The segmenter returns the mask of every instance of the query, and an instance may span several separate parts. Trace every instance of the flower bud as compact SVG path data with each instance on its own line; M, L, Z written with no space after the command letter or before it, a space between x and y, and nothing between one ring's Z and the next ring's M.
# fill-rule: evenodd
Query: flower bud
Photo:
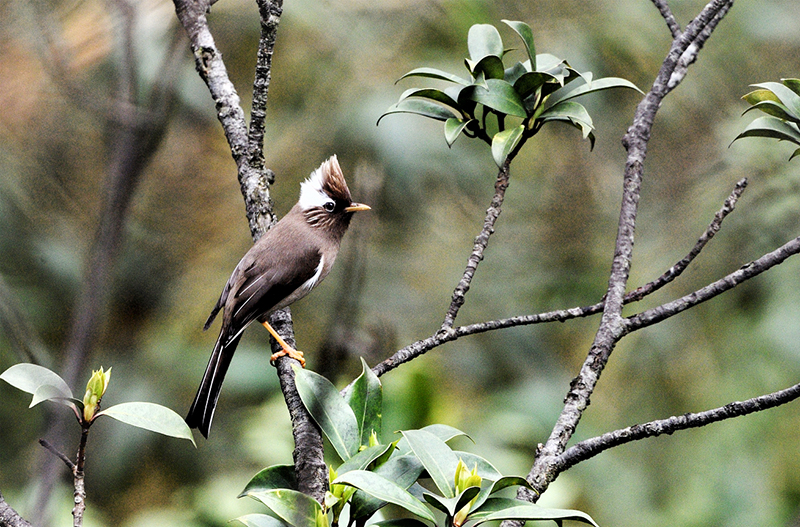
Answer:
M85 422L90 422L94 417L100 402L108 386L110 379L111 367L105 372L101 366L99 370L94 370L92 376L87 384L86 392L83 399L84 409L83 413Z

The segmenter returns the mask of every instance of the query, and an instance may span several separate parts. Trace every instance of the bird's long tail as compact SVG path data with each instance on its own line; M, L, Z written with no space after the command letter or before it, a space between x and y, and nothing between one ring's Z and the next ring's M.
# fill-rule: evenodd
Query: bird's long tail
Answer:
M230 340L223 328L215 345L199 388L185 421L190 428L197 428L204 437L208 438L209 431L225 375L240 339L240 335Z

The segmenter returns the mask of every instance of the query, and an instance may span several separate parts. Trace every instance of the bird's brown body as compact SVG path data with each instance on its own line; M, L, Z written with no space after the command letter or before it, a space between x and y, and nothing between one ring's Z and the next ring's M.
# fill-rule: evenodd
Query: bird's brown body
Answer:
M220 310L222 311L222 326L201 384L186 420L189 427L196 428L207 438L224 377L242 333L250 323L257 320L271 330L267 322L269 315L303 297L328 274L335 260L341 240L348 227L354 212L370 208L353 202L335 156L325 162L302 184L300 200L285 217L259 239L241 260L232 273L203 329L208 328ZM294 356L296 352L279 340L286 354Z

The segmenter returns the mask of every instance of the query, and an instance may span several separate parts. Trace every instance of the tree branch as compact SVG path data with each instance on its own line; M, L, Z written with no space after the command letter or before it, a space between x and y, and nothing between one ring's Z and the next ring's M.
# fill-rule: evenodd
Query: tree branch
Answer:
M553 461L559 471L563 471L604 451L630 442L697 427L765 410L789 403L800 397L800 383L786 389L746 400L742 402L732 402L724 406L698 413L688 413L621 429L579 442L566 450Z
M257 241L276 221L268 188L274 180L274 174L264 167L263 150L264 124L273 50L282 9L282 0L258 0L261 23L261 33L255 73L251 123L248 130L237 92L229 78L220 52L216 46L208 25L206 14L211 5L208 1L174 0L177 16L188 34L198 73L206 83L217 108L217 114L230 147L233 158L237 166L238 177L253 240ZM295 466L299 487L319 501L323 501L327 477L322 451L321 434L297 395L291 366L293 359L283 356L276 361L277 372L292 422L295 441ZM294 342L290 311L285 309L272 314L269 322L287 342Z
M653 3L658 9L665 21L672 35L673 39L678 38L681 34L681 29L674 16L666 0L652 0Z
M0 527L32 527L32 524L23 518L6 502L1 493L0 494Z
M637 107L633 122L622 142L628 152L623 182L623 194L614 253L602 318L593 343L579 374L572 382L565 399L565 405L546 443L539 448L536 458L527 478L536 492L525 489L519 491L517 497L535 502L560 472L555 460L563 451L575 431L603 370L616 344L626 332L621 312L632 260L635 226L648 142L655 116L665 96L681 82L683 75L674 76L681 57L690 46L702 44L716 25L708 23L733 0L712 0L673 43L650 90ZM702 31L709 26L708 34Z
M397 351L390 357L372 368L375 375L380 376L404 363L414 359L439 346L462 337L505 328L551 322L562 322L567 320L589 316L602 312L605 302L603 300L593 305L559 310L530 315L523 315L456 327L446 332L440 331L428 338L420 340ZM700 253L707 244L720 229L723 221L735 208L736 203L746 189L748 179L744 178L738 182L731 193L690 252L654 281L648 283L626 294L623 299L623 304L635 302L656 291L679 276Z
M492 199L490 206L487 210L482 230L475 239L473 250L469 258L462 278L457 285L452 296L452 300L444 319L440 331L447 333L452 331L453 324L460 308L464 304L466 294L470 287L471 281L480 262L483 258L483 254L494 231L494 225L501 212L506 190L509 184L509 166L513 156L509 155L502 167L499 169L495 184L495 193Z

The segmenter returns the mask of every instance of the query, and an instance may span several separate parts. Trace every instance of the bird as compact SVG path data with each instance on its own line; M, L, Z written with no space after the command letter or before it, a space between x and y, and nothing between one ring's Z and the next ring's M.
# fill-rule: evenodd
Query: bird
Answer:
M340 243L355 212L370 210L369 206L353 201L335 154L321 164L301 185L299 200L288 213L261 237L240 260L224 287L204 326L204 330L208 329L221 310L222 314L221 328L199 388L185 420L189 427L198 429L204 437L208 436L224 378L242 334L249 324L256 320L266 328L283 350L271 355L271 362L284 355L297 359L304 368L305 361L302 353L289 346L268 323L268 317L275 311L288 306L306 295L328 275L339 251Z

